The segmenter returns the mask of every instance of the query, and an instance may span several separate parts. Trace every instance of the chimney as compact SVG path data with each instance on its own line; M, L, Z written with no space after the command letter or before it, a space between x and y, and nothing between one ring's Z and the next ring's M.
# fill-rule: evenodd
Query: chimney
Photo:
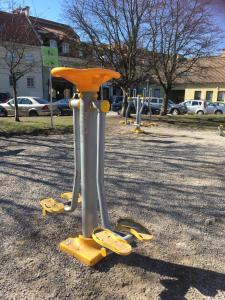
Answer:
M30 7L28 6L24 6L26 7L22 8L22 12L28 17L29 17L30 9Z

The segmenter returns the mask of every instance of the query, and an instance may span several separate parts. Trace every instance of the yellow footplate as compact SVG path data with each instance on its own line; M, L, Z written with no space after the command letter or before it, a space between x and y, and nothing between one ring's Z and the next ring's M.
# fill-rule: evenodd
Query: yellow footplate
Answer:
M120 255L128 255L131 253L132 249L131 245L128 242L118 235L110 230L101 228L95 228L92 234L92 237L95 242L104 247Z
M149 241L153 239L153 235L142 225L139 223L138 223L131 219L120 219L117 221L116 228L117 230L121 230L120 231L129 233L136 237L138 240L145 241Z
M60 243L59 246L60 250L76 258L82 263L89 266L93 266L94 265L103 259L106 255L106 249L102 247L91 238L87 238L81 235L78 235L80 236L74 238L70 237Z
M40 204L42 208L42 213L44 217L47 213L60 213L64 211L64 204L61 203L56 201L52 198L48 198L40 201Z
M61 194L61 198L67 200L68 201L72 201L72 192L64 192L62 193ZM80 194L79 193L78 203L81 203L82 202L82 198Z

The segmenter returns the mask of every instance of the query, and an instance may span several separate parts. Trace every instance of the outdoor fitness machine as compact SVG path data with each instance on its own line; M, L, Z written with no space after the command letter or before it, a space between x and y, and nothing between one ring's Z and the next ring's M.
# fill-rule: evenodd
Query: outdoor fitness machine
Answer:
M136 89L133 89L133 95L131 98L130 91L129 89L128 104L125 115L125 120L124 124L126 125L131 124L135 124L135 129L131 132L138 133L147 133L141 129L141 126L147 127L152 126L158 126L158 124L156 123L152 123L151 120L152 116L151 105L151 99L150 94L148 98L146 95L146 88L144 88L142 97L139 95L137 95ZM141 121L141 117L145 104L148 108L149 112L149 122L142 123ZM136 119L134 123L130 120L128 120L129 114L130 116L130 111L132 106L136 107L135 108L136 114Z
M81 201L82 205L82 234L75 238L70 237L60 243L60 250L65 252L75 257L83 263L90 266L94 265L110 253L114 252L120 255L129 255L133 249L128 242L134 237L142 241L147 240L151 240L153 237L146 228L130 219L119 219L114 229L110 224L104 190L104 165L105 115L109 110L110 106L108 100L97 100L97 93L102 83L115 78L119 78L120 74L110 70L97 68L93 69L79 69L61 67L52 69L51 74L54 77L60 77L65 79L74 84L80 93L80 99L72 99L69 104L73 109L74 141L74 177L72 193L68 192L61 194L61 197L69 201L65 204L51 198L40 200L43 215L58 213L68 213L74 211L77 206L77 202ZM98 205L99 207L102 224L98 228Z

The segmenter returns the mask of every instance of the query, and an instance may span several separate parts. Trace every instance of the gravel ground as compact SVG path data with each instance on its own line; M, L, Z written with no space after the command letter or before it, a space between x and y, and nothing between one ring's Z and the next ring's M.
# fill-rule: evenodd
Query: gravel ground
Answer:
M43 220L39 206L39 199L46 197L58 197L61 192L71 189L73 173L72 140L71 135L0 138L0 206L1 238L0 299L151 299L225 299L225 201L224 197L225 139L218 136L216 131L197 131L161 125L157 128L146 129L147 134L135 135L130 133L131 127L118 124L118 118L109 115L107 119L108 127L106 140L105 183L110 216L113 223L120 217L131 217L140 221L154 233L155 239L152 243L137 243L131 255L125 258L112 254L93 268L83 266L76 260L60 252L57 247L59 242L70 236L75 236L81 232L81 222L80 207L74 214L50 216Z

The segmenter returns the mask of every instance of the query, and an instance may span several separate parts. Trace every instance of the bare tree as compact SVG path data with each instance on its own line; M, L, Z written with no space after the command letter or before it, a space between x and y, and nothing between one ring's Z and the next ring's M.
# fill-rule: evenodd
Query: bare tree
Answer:
M30 45L34 44L35 38L33 34L32 29L27 21L26 16L18 11L18 12L11 14L7 14L7 17L3 21L0 33L0 46L3 50L4 60L4 67L8 70L13 89L14 98L15 106L15 121L20 121L19 116L17 96L17 84L20 79L26 74L30 72L34 66L33 58L28 55L29 44Z
M166 114L169 94L178 81L183 77L198 69L198 63L201 57L207 56L214 50L218 40L218 30L212 22L212 18L209 7L206 2L198 0L155 0L149 11L147 20L149 40L148 48L149 52L148 59L148 67L154 79L161 85L164 90L165 95L161 111L162 115Z
M145 27L144 22L149 0L67 0L64 9L66 18L69 18L76 31L78 31L86 42L90 43L93 50L96 61L103 67L108 67L120 72L121 78L117 81L117 85L123 90L124 98L124 109L127 102L127 95L128 89L133 87L143 80L144 74L137 66L143 51L139 50L144 46L145 40Z

